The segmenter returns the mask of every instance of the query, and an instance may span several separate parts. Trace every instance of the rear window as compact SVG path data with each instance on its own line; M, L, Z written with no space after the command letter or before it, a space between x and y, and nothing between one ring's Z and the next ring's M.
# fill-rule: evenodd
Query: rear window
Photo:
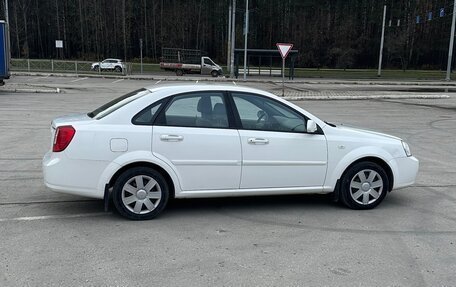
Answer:
M90 118L100 119L127 104L149 93L149 91L143 88L142 89L136 90L119 97L105 104L91 112L87 114Z

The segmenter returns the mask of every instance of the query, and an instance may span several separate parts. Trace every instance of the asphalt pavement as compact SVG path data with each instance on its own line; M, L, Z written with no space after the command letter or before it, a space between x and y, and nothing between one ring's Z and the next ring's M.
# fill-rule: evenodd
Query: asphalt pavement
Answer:
M124 93L143 86L177 83L174 79L149 79L99 78L68 76L22 75L15 76L5 84L32 90L16 92L0 88L0 242L0 286L320 286L454 286L456 281L456 156L454 152L454 142L456 131L456 95L448 86L431 83L415 85L426 91L410 91L411 84L384 83L380 85L344 83L287 83L288 91L294 88L315 93L334 93L328 100L307 99L294 102L326 121L362 127L399 136L409 143L413 153L420 161L420 171L414 186L391 192L377 209L365 211L354 211L333 203L327 197L319 195L256 197L220 199L175 200L157 220L135 222L126 220L114 212L103 212L103 201L55 193L44 187L40 160L51 145L49 122L56 116L77 112L87 112ZM250 81L242 84L272 91L281 91L280 82ZM398 95L403 97L386 97L340 100L340 94L365 95ZM429 92L429 86L440 90ZM431 95L427 99L418 95ZM199 83L205 79L195 78Z

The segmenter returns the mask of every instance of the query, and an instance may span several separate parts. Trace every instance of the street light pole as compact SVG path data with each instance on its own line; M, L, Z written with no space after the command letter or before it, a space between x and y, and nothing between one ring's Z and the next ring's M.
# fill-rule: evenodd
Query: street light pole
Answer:
M448 56L447 69L445 81L450 81L451 67L452 62L452 58L454 42L455 29L456 9L456 0L454 2L453 9L451 30L449 47Z
M9 19L8 4L8 0L5 0L5 5L4 3L5 7L5 19L8 24L9 24Z
M245 19L245 24L244 47L244 78L243 76L244 81L246 80L247 66L247 47L248 47L247 43L248 29L249 15L248 6L249 0L246 0L246 4Z
M236 0L233 0L232 13L232 19L231 38L231 44L230 69L230 77L233 78L234 78L234 54L236 38L235 34L235 30L236 10Z
M386 5L384 5L383 18L382 29L381 40L379 58L378 71L377 76L380 77L381 75L382 58L384 41L385 24L386 12Z
M232 13L232 5L230 1L229 5L228 22L228 35L227 51L227 68L228 72L230 69L230 65L231 61L230 56L231 58L231 31Z
M10 28L8 4L8 0L5 0L5 16L7 31L7 40L8 58L8 63L10 63L11 59L11 51L10 34ZM8 65L9 67L9 64Z

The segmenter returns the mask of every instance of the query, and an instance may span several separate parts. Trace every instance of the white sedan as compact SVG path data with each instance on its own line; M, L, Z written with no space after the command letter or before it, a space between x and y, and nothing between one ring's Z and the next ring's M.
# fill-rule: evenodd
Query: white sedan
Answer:
M55 191L108 200L111 196L115 206L120 214L130 219L151 219L160 214L166 206L170 198L189 198L316 193L324 194L333 193L335 199L354 209L370 209L378 205L390 191L412 185L418 172L419 162L411 153L408 145L399 138L385 134L340 126L324 122L303 109L267 92L245 87L217 85L176 85L140 89L120 97L89 113L59 117L52 121L52 148L43 158L44 179L46 186Z

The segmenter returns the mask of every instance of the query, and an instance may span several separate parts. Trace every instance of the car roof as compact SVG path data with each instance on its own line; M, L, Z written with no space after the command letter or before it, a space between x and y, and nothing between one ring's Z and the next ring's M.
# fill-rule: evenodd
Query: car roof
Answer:
M200 83L196 84L177 84L155 85L144 87L152 93L157 92L183 93L185 92L208 91L234 91L252 93L271 96L271 94L265 91L253 88L243 86L222 84L212 84Z

